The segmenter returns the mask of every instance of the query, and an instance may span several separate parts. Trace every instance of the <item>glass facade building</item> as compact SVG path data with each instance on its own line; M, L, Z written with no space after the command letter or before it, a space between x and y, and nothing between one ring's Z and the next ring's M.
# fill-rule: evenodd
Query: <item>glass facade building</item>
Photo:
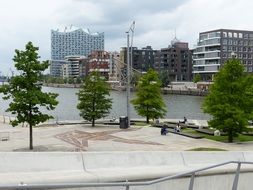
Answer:
M51 30L51 60L63 60L67 56L87 56L92 52L96 50L104 50L104 33L91 33L88 29L84 29L80 28L71 27L69 28L65 28L65 30L63 31L55 30Z

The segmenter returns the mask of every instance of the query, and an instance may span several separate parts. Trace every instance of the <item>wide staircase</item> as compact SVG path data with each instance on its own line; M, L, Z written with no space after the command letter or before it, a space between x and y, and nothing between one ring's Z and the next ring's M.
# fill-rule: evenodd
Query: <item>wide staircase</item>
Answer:
M33 152L4 152L0 153L0 189L90 189L99 190L103 189L142 190L200 190L225 190L229 189L234 190L249 190L253 189L253 152L188 152L148 151L144 152L136 151L131 152Z

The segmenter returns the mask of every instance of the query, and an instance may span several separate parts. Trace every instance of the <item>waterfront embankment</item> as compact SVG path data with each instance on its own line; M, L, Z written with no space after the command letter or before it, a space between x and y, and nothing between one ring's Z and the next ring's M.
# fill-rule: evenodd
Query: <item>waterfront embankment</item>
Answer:
M169 87L161 88L163 94L168 94L183 95L200 96L205 96L209 93L207 92L209 91L196 88L187 88L189 87L182 88L182 86L179 86L173 85L173 88L167 88ZM43 86L47 87L60 88L81 88L81 84L65 84L47 83L43 83ZM112 90L121 91L125 91L125 87L116 87L114 86L110 89ZM134 91L137 89L133 88L131 90L132 92L136 92Z

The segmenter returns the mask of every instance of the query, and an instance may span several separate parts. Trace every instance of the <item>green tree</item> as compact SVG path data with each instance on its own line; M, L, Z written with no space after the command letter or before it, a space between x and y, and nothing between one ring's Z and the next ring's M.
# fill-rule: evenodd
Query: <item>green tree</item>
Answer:
M76 84L81 84L82 80L80 77L77 77L76 80Z
M166 107L162 97L161 95L161 91L160 86L161 88L161 83L158 77L158 73L153 70L149 70L148 72L141 77L138 83L137 87L137 91L136 98L131 101L134 106L135 109L139 115L147 117L146 118L146 122L149 123L149 119L161 118L165 115L166 111Z
M82 89L77 93L79 102L77 106L77 107L80 111L80 116L84 118L84 119L92 122L92 125L94 128L95 124L95 120L102 118L109 114L112 105L112 101L108 96L110 95L109 91L109 87L104 78L102 78L98 72L92 72L86 77L85 78L82 87Z
M198 73L194 75L193 82L196 83L200 81L201 81L201 77L199 73Z
M0 88L0 92L4 94L3 99L7 100L11 98L12 100L9 107L6 111L10 112L16 115L16 120L11 121L12 127L16 126L20 123L27 122L29 126L30 148L32 151L33 147L33 127L40 123L52 118L50 115L44 114L40 111L40 107L46 107L47 110L53 110L58 103L56 100L57 94L51 93L46 93L42 92L41 87L38 83L41 73L47 69L49 65L48 61L40 62L38 61L39 57L37 52L39 48L33 46L32 42L28 42L25 51L19 50L15 50L15 55L13 59L16 69L21 72L19 76L14 76L10 81L8 85L5 85Z
M247 131L247 127L248 120L252 118L253 112L253 80L252 76L246 76L244 73L244 68L238 59L234 59L227 61L221 70L217 74L214 79L214 83L211 87L208 95L205 99L203 105L203 111L210 114L214 117L208 122L211 127L219 129L228 133L228 142L233 142L233 138L237 136L241 131Z
M168 71L161 71L159 74L159 79L160 79L162 84L160 85L163 87L167 87L170 82L170 80L169 76Z
M131 81L131 85L135 87L138 83L139 80L141 76L141 73L135 72L132 73Z
M70 84L74 84L74 78L73 77L69 77L68 80L69 85Z

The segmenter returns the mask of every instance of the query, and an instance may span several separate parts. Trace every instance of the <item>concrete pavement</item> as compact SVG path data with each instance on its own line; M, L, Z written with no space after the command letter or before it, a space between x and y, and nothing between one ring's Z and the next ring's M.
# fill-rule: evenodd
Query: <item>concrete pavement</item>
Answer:
M129 129L121 129L117 126L103 126L99 125L96 127L92 127L89 125L78 124L74 125L50 125L46 127L37 127L33 129L34 145L35 151L156 151L160 150L173 151L182 151L200 147L217 148L221 148L226 150L249 151L253 151L253 142L239 143L230 143L232 144L218 142L206 139L194 139L170 133L165 136L160 136L160 128L146 127L132 127ZM8 132L10 138L6 141L0 141L0 151L27 151L29 144L29 128L19 126L14 128L6 124L0 124L0 134Z

